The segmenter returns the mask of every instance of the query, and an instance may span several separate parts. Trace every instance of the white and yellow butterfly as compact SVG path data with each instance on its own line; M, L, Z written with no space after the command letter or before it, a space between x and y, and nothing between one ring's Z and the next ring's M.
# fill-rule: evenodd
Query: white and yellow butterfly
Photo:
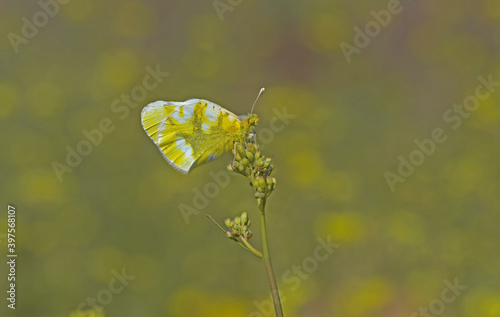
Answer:
M210 101L201 99L191 99L183 102L156 101L149 104L142 109L141 117L144 130L156 145L168 163L181 173L186 174L195 166L205 162L214 160L224 153L233 149L235 143L243 144L245 137L254 133L254 128L260 119L252 112L248 115L239 116ZM265 90L261 89L259 96Z

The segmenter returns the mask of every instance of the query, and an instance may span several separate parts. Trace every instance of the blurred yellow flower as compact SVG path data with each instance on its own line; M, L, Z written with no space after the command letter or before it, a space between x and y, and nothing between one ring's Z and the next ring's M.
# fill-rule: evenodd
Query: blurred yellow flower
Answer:
M370 277L346 292L344 295L346 297L343 303L341 303L339 307L341 312L340 315L355 317L360 316L372 316L390 302L393 292L391 285L384 278L378 277Z
M332 212L328 213L322 213L316 218L314 231L319 236L324 236L322 237L331 236L332 241L341 242L352 242L357 241L363 238L365 234L365 225L363 222L361 217L356 212Z
M62 16L68 20L73 21L80 21L85 19L91 16L95 8L96 0L86 0L84 1L72 1L70 5L64 6L61 12Z
M462 306L463 311L467 317L475 317L479 316L484 317L500 317L500 293L494 291L490 289L484 288L476 288L470 290L467 295L464 299Z
M19 100L19 95L18 91L14 85L8 82L0 82L0 96L2 96L2 105L0 108L0 119L3 119L9 116L14 108L18 104Z
M169 302L167 308L168 314L172 316L179 317L189 316L192 317L226 317L245 316L247 313L246 302L239 298L229 295L220 294L213 291L207 292L202 291L194 287L187 287L174 293Z
M30 203L53 202L62 202L64 190L51 170L45 169L33 169L31 170L27 170L21 174L18 180L18 191L19 197L23 197L26 201Z
M499 106L500 102L493 96L481 102L476 113L474 113L474 117L476 114L479 121L477 125L481 127L488 126L493 127L493 126L497 127L500 121L500 108Z
M324 51L339 50L339 43L349 38L354 32L347 27L348 25L347 20L340 11L335 11L331 12L321 12L311 13L302 17L301 26L301 37L303 42L311 48L318 51Z
M93 311L89 310L89 311L82 312L84 311L75 311L70 314L70 317L105 317L104 311L103 310L97 311L98 310Z

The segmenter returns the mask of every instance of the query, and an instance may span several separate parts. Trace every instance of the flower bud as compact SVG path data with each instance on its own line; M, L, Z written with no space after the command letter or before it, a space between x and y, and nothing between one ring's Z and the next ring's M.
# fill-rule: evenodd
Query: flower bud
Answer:
M230 220L232 219L226 218L224 222L227 227L230 228L232 227L234 223L232 223L234 222Z
M260 199L266 196L262 193L257 191L254 193L254 195L256 199Z
M242 212L241 217L240 215L242 223L246 223L248 219L248 216L246 212Z
M263 167L265 163L263 159L261 158L260 157L257 161L257 166L259 167Z
M240 156L241 157L245 157L246 152L243 146L241 145L237 145L237 152Z
M256 144L252 143L248 143L250 144L247 144L247 148L249 152L250 151L253 154L255 154L257 150L257 148Z
M257 178L257 182L258 180L259 187L264 187L265 185L265 181L264 177L260 176L258 177Z

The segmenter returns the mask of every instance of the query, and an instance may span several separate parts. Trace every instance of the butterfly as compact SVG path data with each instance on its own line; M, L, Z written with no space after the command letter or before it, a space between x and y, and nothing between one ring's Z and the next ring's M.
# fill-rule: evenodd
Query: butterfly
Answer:
M258 116L252 112L247 115L238 116L224 108L212 102L202 99L190 99L183 102L157 101L150 103L144 107L141 113L142 126L147 134L158 148L167 162L180 172L186 174L199 164L217 159L221 155L233 149L236 143L244 144L245 138L254 134L254 130L259 120ZM259 96L265 90L261 89Z

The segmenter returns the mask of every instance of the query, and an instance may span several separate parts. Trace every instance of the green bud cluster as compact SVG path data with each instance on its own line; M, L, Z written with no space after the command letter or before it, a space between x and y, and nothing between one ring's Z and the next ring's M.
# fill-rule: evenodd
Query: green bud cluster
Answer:
M250 230L251 221L248 217L247 212L242 212L242 215L235 217L232 221L230 218L226 218L224 222L229 229L230 230L226 232L226 236L230 238L236 238L240 237L246 240L250 238L252 234Z
M272 158L265 157L259 149L258 145L249 139L247 144L237 144L233 150L234 160L228 165L228 169L241 174L249 178L255 191L254 194L257 199L267 198L276 187L276 179L270 176L274 168L274 163Z

